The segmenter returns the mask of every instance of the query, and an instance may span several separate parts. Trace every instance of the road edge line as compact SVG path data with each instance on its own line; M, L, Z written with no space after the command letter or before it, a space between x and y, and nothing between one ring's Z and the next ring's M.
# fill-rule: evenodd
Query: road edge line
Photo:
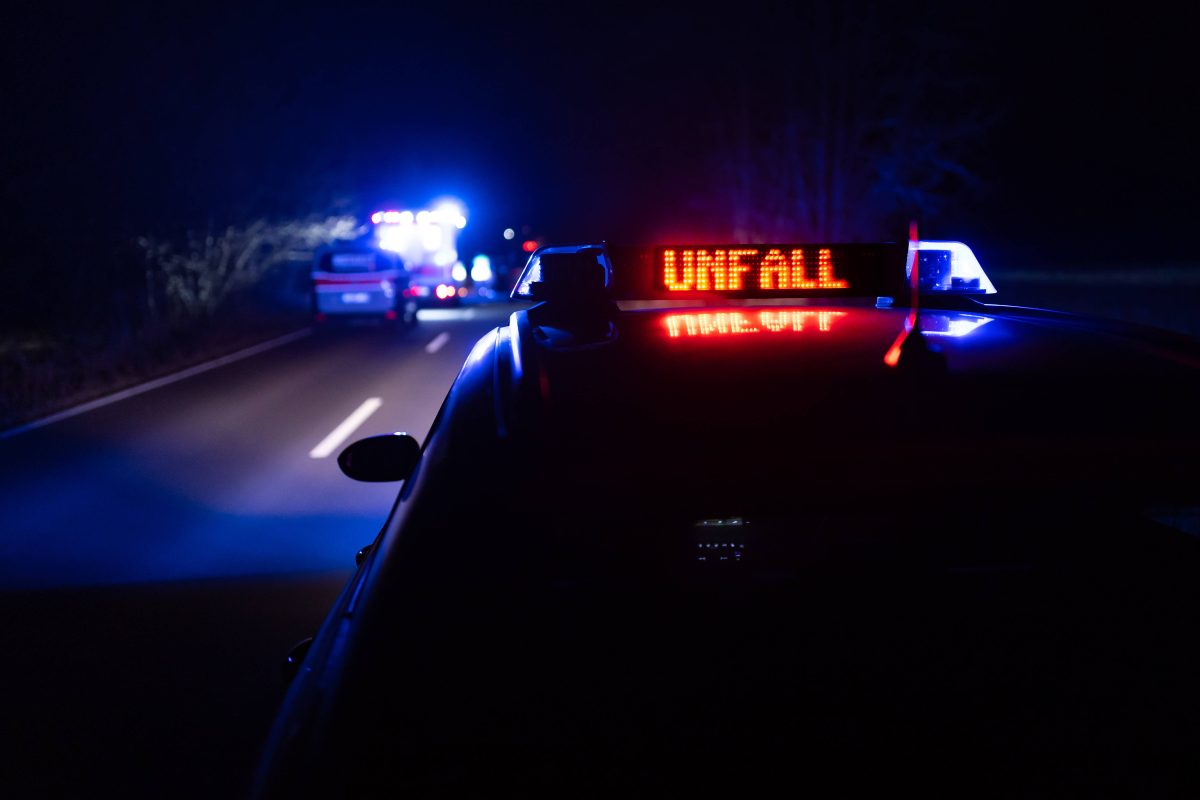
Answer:
M267 351L307 336L313 332L309 326L212 360L106 395L17 427L0 432L0 440L4 440L153 390Z

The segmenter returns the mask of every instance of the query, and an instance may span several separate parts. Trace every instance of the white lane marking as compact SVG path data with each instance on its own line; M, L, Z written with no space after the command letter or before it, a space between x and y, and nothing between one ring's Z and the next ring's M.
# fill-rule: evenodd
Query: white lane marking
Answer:
M365 401L329 434L315 447L310 451L309 456L315 459L328 457L335 450L377 410L382 404L382 400L378 398L370 398Z
M449 333L445 332L440 333L425 346L425 351L430 354L433 354L437 352L449 341L450 337Z
M144 393L267 351L312 334L311 328L304 328L210 361L138 385L82 404L15 428L0 432L0 440L49 425Z

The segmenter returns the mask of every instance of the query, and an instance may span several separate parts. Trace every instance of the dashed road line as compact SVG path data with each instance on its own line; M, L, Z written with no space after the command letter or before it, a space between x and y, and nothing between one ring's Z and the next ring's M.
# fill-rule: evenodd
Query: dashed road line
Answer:
M375 397L366 400L315 447L310 451L309 456L314 459L326 458L335 450L377 410L382 404L382 399Z

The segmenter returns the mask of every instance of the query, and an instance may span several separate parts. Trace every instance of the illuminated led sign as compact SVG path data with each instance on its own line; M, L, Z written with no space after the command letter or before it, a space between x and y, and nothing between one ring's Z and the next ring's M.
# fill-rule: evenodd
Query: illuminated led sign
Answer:
M720 294L743 297L820 296L893 296L907 289L906 263L907 243L882 243L878 245L823 245L812 243L769 245L662 245L649 252L648 290L659 296L694 294Z
M848 312L820 309L801 309L765 310L755 311L732 311L670 314L663 319L669 338L696 337L732 336L751 334L769 334L798 333L807 331L829 332L836 321L845 316Z
M832 247L778 246L680 247L664 247L657 250L655 267L658 288L671 292L780 292L849 290L853 288L848 278L838 268L838 259Z

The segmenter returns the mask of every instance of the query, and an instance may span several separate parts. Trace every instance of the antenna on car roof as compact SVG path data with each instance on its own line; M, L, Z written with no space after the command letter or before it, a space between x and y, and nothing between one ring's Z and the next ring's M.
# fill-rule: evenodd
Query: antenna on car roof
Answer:
M884 356L884 363L889 367L897 367L903 365L911 365L919 369L944 368L944 359L941 354L932 350L920 329L919 253L920 253L917 221L913 220L909 225L909 245L908 254L909 262L910 294L909 311L902 330Z
M911 309L910 318L915 322L915 317L919 310L919 241L917 220L912 220L909 224L909 256L911 299L910 305Z

